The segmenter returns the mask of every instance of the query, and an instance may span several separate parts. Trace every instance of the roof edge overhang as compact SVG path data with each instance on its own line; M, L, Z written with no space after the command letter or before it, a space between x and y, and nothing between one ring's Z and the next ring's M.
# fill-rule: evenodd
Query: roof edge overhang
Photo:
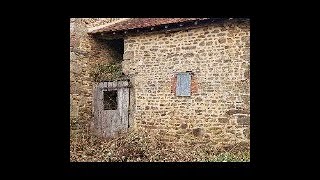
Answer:
M169 33L184 30L192 29L200 27L209 26L207 25L222 23L228 21L236 21L238 22L243 21L247 21L250 19L248 18L204 18L200 19L181 22L173 23L162 24L160 25L150 26L138 28L120 30L112 31L104 32L106 31L95 31L103 27L97 28L99 27L92 28L90 32L87 33L97 38L104 39L114 39L123 38L127 36L134 36L149 33L147 34L158 33ZM109 23L103 26L104 27L109 26L116 23L128 20L130 18L126 18L126 19L115 21L111 24L112 23Z
M121 22L125 21L131 18L123 18L119 20L118 20L105 24L102 25L89 28L88 27L88 32L89 34L93 33L98 30L111 25Z

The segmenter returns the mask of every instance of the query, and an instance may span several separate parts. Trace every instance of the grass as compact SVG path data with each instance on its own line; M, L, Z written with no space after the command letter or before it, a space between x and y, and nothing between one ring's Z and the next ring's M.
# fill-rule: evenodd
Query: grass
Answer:
M209 162L249 162L250 160L250 153L249 151L245 151L245 152L232 153L228 152L217 154L219 155L214 156L209 159Z
M71 162L195 162L193 161L202 162L250 162L250 151L249 144L245 143L240 143L227 146L216 145L215 143L209 142L205 144L177 146L176 144L172 144L164 143L159 140L160 136L151 134L150 132L139 129L111 140L101 139L97 137L88 135L88 131L71 131L70 142L70 158Z

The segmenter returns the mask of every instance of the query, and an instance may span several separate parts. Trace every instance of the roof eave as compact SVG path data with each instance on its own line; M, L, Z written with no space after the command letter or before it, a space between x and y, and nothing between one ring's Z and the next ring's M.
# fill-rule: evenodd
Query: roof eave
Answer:
M230 18L208 18L206 19L200 20L196 20L181 22L176 23L164 24L139 28L128 29L113 31L106 31L108 32L102 31L90 32L89 34L99 38L106 39L113 39L122 38L126 36L131 36L148 33L161 33L159 32L167 33L174 32L182 30L192 29L218 23L224 22L227 20L234 20L236 19ZM241 20L246 19L248 18L237 18L236 20Z

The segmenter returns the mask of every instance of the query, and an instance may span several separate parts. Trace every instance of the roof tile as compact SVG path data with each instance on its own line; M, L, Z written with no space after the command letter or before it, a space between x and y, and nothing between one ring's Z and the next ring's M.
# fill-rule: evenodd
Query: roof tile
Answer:
M88 32L92 34L100 32L113 32L125 30L135 29L140 28L144 28L149 27L162 25L167 24L177 23L189 21L200 20L204 20L209 18L129 18L129 19L111 24L98 29L96 29L90 32Z

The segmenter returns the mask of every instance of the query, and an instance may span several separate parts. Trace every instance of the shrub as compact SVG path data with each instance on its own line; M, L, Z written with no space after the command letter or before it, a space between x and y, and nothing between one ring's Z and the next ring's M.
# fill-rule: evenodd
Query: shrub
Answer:
M90 77L92 77L95 82L110 81L116 80L119 79L123 77L121 63L115 62L111 62L109 63L99 63L93 66L90 73Z

